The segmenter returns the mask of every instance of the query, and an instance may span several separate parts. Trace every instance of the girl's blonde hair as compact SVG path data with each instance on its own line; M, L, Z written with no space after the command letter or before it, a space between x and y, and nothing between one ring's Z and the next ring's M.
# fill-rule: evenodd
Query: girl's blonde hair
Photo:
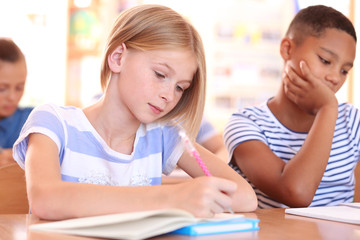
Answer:
M123 43L130 49L134 49L146 51L163 49L174 50L191 50L196 56L198 67L193 79L191 86L185 90L182 97L174 109L160 120L165 121L178 120L193 139L198 131L204 110L206 86L206 67L204 50L202 41L200 36L194 27L178 13L170 8L159 5L145 4L134 7L123 12L119 15L108 38L101 68L101 85L104 91L112 74L107 61L109 55L119 46Z

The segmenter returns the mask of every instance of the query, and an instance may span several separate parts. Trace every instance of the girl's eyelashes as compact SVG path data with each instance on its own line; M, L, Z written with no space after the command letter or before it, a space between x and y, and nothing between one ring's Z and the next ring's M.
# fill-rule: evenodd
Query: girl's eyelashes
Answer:
M160 72L154 71L156 76L159 78L165 78L165 75L161 74Z
M184 92L184 90L181 86L177 85L176 88L178 91L183 92Z
M188 87L187 84L182 84L178 85L177 83L176 87L176 91L183 93L190 85L190 83ZM164 79L168 77L166 75L161 73L162 72L154 71L155 74L157 78Z

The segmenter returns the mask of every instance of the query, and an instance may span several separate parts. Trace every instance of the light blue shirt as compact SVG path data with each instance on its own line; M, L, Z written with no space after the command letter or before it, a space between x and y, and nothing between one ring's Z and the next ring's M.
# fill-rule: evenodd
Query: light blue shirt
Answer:
M162 173L168 174L173 170L177 163L183 152L183 146L177 132L176 128L160 124L161 123L141 124L137 131L133 147L133 152L129 155L117 152L110 148L93 127L81 109L73 107L61 107L54 105L46 104L38 107L31 113L21 132L19 137L14 146L14 158L22 168L24 168L26 151L28 142L27 141L29 134L35 132L44 134L54 141L58 148L62 180L66 181L121 186L157 185L161 184L161 179Z

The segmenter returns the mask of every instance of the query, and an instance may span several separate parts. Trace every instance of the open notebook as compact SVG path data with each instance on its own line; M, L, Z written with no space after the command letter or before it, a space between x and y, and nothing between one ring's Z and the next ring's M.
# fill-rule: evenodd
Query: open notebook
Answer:
M354 224L360 224L360 203L344 203L337 206L312 207L302 208L293 208L285 209L285 213L290 214L302 216L315 218L334 221L349 223Z
M143 239L167 233L195 235L200 235L219 234L243 231L258 230L258 224L259 220L244 218L243 215L222 213L217 215L213 218L205 219L196 218L188 212L178 209L165 209L161 210L147 211L105 215L73 219L46 223L35 224L30 226L30 230L54 232L66 234L80 235L94 237L99 237L111 239Z

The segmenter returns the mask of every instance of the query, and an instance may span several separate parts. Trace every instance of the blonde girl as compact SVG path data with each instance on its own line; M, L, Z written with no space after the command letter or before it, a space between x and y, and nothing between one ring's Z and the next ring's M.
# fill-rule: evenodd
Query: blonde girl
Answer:
M20 166L25 168L30 208L33 214L46 219L62 219L134 211L168 208L178 208L186 210L199 217L208 217L216 213L222 212L230 207L235 211L253 211L257 204L255 194L247 182L213 154L198 145L196 147L214 177L206 177L197 163L184 149L177 132L177 128L168 124L175 119L181 123L191 136L195 136L200 124L203 112L205 92L205 62L203 46L199 34L182 16L169 8L157 5L139 5L120 14L109 36L101 70L101 79L104 95L99 101L83 109L68 106L64 107L46 104L35 109L25 125L15 147L15 157ZM190 181L172 185L161 185L162 173L169 174L177 165L194 178Z

